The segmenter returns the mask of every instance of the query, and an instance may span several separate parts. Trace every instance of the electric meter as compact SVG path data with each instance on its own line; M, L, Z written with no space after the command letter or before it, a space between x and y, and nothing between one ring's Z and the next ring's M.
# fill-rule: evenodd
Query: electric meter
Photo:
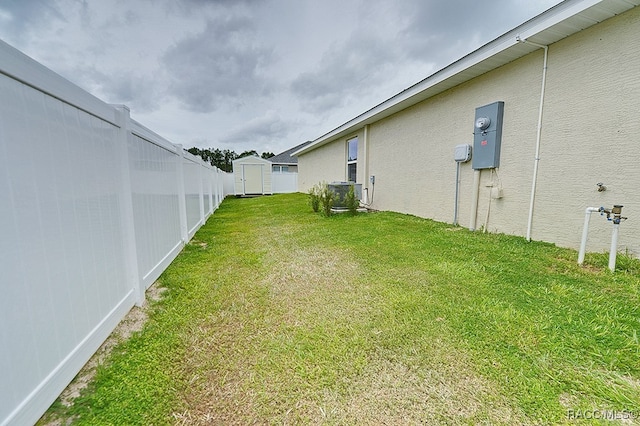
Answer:
M491 119L487 117L478 117L476 121L475 126L480 130L485 130L489 127L491 123Z

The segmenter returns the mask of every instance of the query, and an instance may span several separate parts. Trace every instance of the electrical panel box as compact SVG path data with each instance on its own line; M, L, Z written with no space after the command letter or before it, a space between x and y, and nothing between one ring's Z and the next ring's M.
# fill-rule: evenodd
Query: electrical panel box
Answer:
M480 107L476 108L474 128L474 136L472 169L482 169L495 168L499 168L504 106L504 102L499 101Z
M454 160L457 162L468 162L471 158L471 145L469 144L460 144L455 147L454 154Z

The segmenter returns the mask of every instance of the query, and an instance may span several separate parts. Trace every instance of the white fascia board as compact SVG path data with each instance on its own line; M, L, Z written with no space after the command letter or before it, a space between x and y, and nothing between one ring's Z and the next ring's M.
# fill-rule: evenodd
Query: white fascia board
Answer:
M534 36L539 33L576 15L591 7L603 2L603 0L574 0L576 1L567 0L555 6L507 33L508 34L515 32L523 39L527 39ZM580 28L574 32L577 32L585 28ZM592 25L598 23L594 21Z
M320 137L301 149L292 153L292 155L301 155L369 124L428 98L449 88L448 81L452 83L450 87L460 84L536 50L535 46L521 44L517 39L536 41L535 36L597 5L602 5L607 11L600 20L585 16L583 23L579 28L568 28L554 36L549 43L557 41L634 7L640 5L640 0L566 0L531 19L440 70L425 79ZM489 69L483 69L478 72L469 72L468 75L458 81L452 81L453 77L477 67L483 62L515 48L518 50L500 60L496 60ZM442 85L440 91L438 85Z
M0 73L49 95L110 123L118 127L115 108L104 102L18 50L0 39Z

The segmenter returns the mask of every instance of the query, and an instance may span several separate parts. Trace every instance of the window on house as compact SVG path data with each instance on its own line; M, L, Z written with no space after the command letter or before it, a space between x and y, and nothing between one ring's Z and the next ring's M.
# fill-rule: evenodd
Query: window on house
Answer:
M351 182L356 182L357 172L357 162L358 140L358 136L347 140L347 180Z
M278 173L288 173L289 171L289 167L287 166L277 165L273 165L273 167L272 171Z

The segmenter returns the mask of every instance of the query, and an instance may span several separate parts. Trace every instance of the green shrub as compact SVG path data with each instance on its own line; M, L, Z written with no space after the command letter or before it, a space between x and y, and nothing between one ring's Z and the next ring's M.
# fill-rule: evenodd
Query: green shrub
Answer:
M320 196L321 184L316 184L308 191L309 197L309 202L313 211L317 213L320 209Z
M329 185L325 182L320 183L319 198L321 206L321 211L323 215L327 217L331 215L331 210L334 204L335 198L335 193L329 189Z
M355 193L354 185L350 185L348 192L345 194L344 203L346 206L348 211L350 215L355 215L359 206L359 201L356 196Z

